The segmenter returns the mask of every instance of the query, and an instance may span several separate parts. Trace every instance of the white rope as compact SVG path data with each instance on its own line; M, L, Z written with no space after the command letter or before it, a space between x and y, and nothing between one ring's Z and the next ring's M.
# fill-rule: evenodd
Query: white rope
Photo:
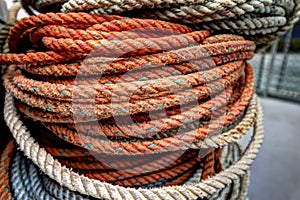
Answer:
M20 147L20 149L28 157L46 174L51 178L55 180L62 185L73 191L77 191L83 194L92 196L97 198L110 199L175 199L192 199L208 197L217 191L224 188L234 180L245 174L254 160L258 152L263 141L263 129L262 110L259 104L257 110L257 118L254 129L254 136L245 153L242 158L233 165L216 175L208 179L195 184L185 186L174 186L158 188L142 189L127 188L110 184L82 176L62 165L48 153L45 149L41 148L31 136L26 127L20 119L20 117L17 112L12 95L7 93L5 98L4 117L9 128Z

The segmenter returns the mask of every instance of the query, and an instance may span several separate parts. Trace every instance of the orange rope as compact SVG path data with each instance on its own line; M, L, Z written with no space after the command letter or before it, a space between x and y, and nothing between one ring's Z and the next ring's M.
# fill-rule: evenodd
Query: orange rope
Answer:
M0 56L0 64L14 65L8 68L4 76L5 87L15 98L22 115L39 122L33 124L32 131L41 145L61 162L81 174L103 181L124 186L137 187L164 186L184 183L195 171L203 160L197 156L198 150L179 151L180 147L203 139L209 135L219 133L238 122L243 115L254 92L254 74L252 68L246 61L254 56L255 44L236 35L213 35L209 30L195 31L186 26L155 20L127 18L116 16L105 16L82 13L55 14L49 13L22 19L13 27L9 37L9 46L12 53ZM221 167L214 149L210 154L214 159L206 158L204 178L216 172ZM178 151L183 154L178 157ZM162 165L169 162L168 166Z

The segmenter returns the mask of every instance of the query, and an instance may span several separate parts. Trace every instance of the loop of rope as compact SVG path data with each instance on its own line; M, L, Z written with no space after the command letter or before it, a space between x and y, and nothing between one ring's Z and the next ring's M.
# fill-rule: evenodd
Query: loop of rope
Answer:
M49 199L59 199L63 198L70 199L93 199L95 198L85 196L75 193L60 185L43 174L40 173L38 169L31 161L27 159L18 151L14 157L11 154L14 150L15 145L13 145L13 141L10 141L5 150L2 154L7 159L13 157L12 166L10 169L7 168L10 163L10 161L0 166L7 166L6 170L9 170L13 172L11 177L7 178L7 180L11 179L10 180L12 184L12 190L17 189L12 194L21 194L20 198L25 199L38 197L39 198L41 197ZM246 175L240 179L234 181L233 184L228 185L224 190L222 190L211 197L210 200L218 197L223 197L223 198L232 196L232 198L237 198L243 194L244 187L240 188L242 183L247 179L247 175ZM239 159L240 155L235 153L238 149L237 145L233 144L223 150L222 151L222 157L223 162L222 165L225 170L230 164L233 160ZM184 184L187 185L198 182L202 173L202 170L197 170L197 172ZM1 188L4 187L10 188L9 185L9 181L5 182L1 182ZM228 148L233 148L232 151L224 151ZM29 196L29 191L37 191L33 193ZM234 187L231 193L229 187ZM11 199L10 195L6 198ZM4 173L8 176L7 172ZM23 184L26 182L28 184ZM1 193L2 195L5 193Z
M285 0L279 1L275 0L269 1L258 1L254 0L246 1L226 1L226 3L222 1L183 1L126 1L82 0L68 0L62 6L62 10L66 12L75 11L87 11L93 9L92 12L99 14L120 14L126 16L133 16L143 18L149 18L195 25L199 29L206 29L224 33L224 31L230 33L244 35L247 39L254 40L257 45L258 49L263 49L291 29L298 19L300 14L299 0Z
M63 198L68 199L79 199L84 200L91 199L86 196L80 195L61 186L43 174L41 174L36 166L29 160L24 157L21 152L17 152L12 162L11 169L11 174L10 181L12 186L13 194L15 195L15 199L30 199L41 198L54 200Z
M187 149L211 135L222 132L224 127L238 123L240 119L244 114L254 92L254 74L250 65L246 63L246 59L251 58L255 49L255 44L239 36L229 35L219 35L211 36L209 31L194 31L186 26L154 20L124 18L117 16L104 16L81 13L55 14L49 13L22 19L14 26L10 34L9 44L12 51L17 52L0 56L0 63L13 64L18 66L10 66L4 77L6 89L11 92L17 100L18 107L24 115L35 120L43 122L50 132L70 143L94 152L100 152L113 155L127 155L160 153L180 149ZM64 65L60 62L77 63L80 69L95 65L104 72L104 77L125 76L124 81L119 83L117 77L115 83L108 83L97 82L99 74L89 75L84 75L81 83L77 85L77 81L80 77L69 76L70 83L60 76L48 77L44 78L39 74L31 74L29 68L35 69L49 65ZM100 123L100 133L89 128L88 132L94 132L93 136L77 131L76 126L91 122ZM151 76L137 79L139 73L149 74L148 70L152 70L161 75L167 74L161 77ZM251 118L245 118L249 127L255 116ZM70 123L76 125L71 128L63 126ZM150 36L145 35L148 29L156 31L150 32ZM126 79L127 73L132 73L130 80ZM61 57L47 57L46 55L60 55ZM16 45L21 45L18 51L14 51ZM134 37L126 39L132 32ZM134 123L127 121L129 116ZM169 70L174 64L175 70ZM62 31L69 31L65 36ZM53 82L47 82L49 77ZM56 80L64 81L59 84ZM63 33L54 34L58 31Z
M10 185L9 169L11 160L14 152L14 144L13 140L10 140L8 144L6 145L5 149L1 152L0 163L0 175L1 179L0 188L0 198L3 199L11 200L12 198L11 190Z
M223 126L222 122L219 124L218 120L217 120L210 123L210 126L205 126L201 128L186 132L182 135L176 135L173 137L168 137L164 139L159 138L159 140L152 141L138 142L133 141L128 144L125 142L115 142L115 144L109 141L109 145L105 145L106 141L101 142L99 139L95 140L79 135L63 127L60 129L54 129L50 127L51 131L57 134L61 137L79 144L83 141L84 142L83 147L90 149L96 149L107 153L110 152L119 153L124 154L122 153L128 152L145 153L145 151L159 151L158 147L162 146L165 147L161 150L165 151L169 149L175 149L181 147L182 149L182 145L178 145L178 141L181 144L186 144L190 143L190 140L195 141L203 139L205 135L212 131L212 130L216 130ZM226 121L228 123L232 122L246 107L251 96L251 91L253 91L253 76L249 77L252 73L248 74L246 83L244 84L247 85L244 90L241 97L242 101L236 103L229 109ZM180 123L175 126L179 126L194 120L189 120L184 123ZM28 115L28 112L23 110L24 113ZM160 124L159 119L158 123L153 124ZM149 149L149 146L154 147ZM30 117L34 117L32 114ZM173 129L173 126L169 127ZM180 119L182 117L177 117ZM22 107L19 108L22 110ZM75 139L78 138L79 140ZM214 127L214 129L211 128ZM202 132L202 134L199 133Z
M0 52L3 53L8 53L9 51L8 45L7 42L10 30L17 21L17 14L21 7L21 6L19 2L15 3L14 3L10 9L7 17L6 22L2 28L1 26L0 35Z
M115 1L93 0L87 0L83 1L76 0L69 1L62 6L64 11L68 11L75 10L73 11L88 10L98 8L104 8L105 12L109 12L104 14L111 14L110 11L118 12L119 13L136 9L147 8L163 8L165 4L167 8L172 6L170 5L191 4L195 3L200 5L209 7L212 9L224 10L225 9L235 8L239 3L237 2L246 2L244 1L235 1L237 0L222 2L224 1L207 1L209 2L201 1L189 1L191 0L183 1L176 0L162 1L127 1L121 2ZM260 6L265 4L269 4L272 2L267 0L259 1L254 0L249 2L248 4L244 4L243 3L241 7L245 6L245 10L251 10L251 7L246 8L249 5Z
M117 14L125 16L135 17L149 19L156 19L187 24L197 27L200 30L204 29L211 30L222 33L226 32L245 36L247 39L255 41L258 50L263 50L274 41L282 36L292 28L299 18L300 12L300 0L250 0L240 1L232 0L224 2L220 0L216 1L180 1L176 0L160 1L142 0L128 1L94 0L66 0L62 1L50 0L23 0L23 5L26 9L30 6L43 13L57 11L61 8L62 12L87 11L98 14ZM34 14L30 10L29 14Z
M118 194L123 195L130 199L134 197L161 199L162 197L166 198L175 199L174 194L178 194L183 199L189 199L199 197L204 197L212 194L219 189L224 188L226 184L231 182L231 179L235 179L247 171L259 149L263 139L263 124L261 107L258 105L258 116L255 125L253 138L242 158L229 168L210 178L199 183L187 186L174 186L166 188L141 189L137 190L128 188L124 188L119 186L115 186L92 179L88 179L68 170L67 168L63 167L49 154L37 144L25 127L17 114L16 109L13 104L13 99L11 95L7 93L6 97L5 108L5 118L9 127L21 149L24 150L25 155L31 158L35 164L39 166L41 170L64 186L72 190L78 191L85 194L100 198L109 199L121 199L121 196L118 197L113 195L108 190L118 191ZM73 185L72 182L76 180L77 184ZM61 173L64 173L63 178Z
M102 119L106 119L113 116L123 116L128 113L135 114L146 112L150 110L160 110L164 107L165 109L178 105L179 103L183 104L187 104L197 99L204 99L210 96L213 96L224 90L229 83L237 80L241 73L241 69L225 78L210 84L210 83L205 86L198 86L192 89L187 90L186 93L180 91L178 94L164 96L164 98L160 97L142 100L138 100L134 103L129 103L125 102L108 104L98 104L94 105L88 104L79 104L85 111L83 114L80 110L71 112L69 108L75 103L62 101L60 102L49 99L47 102L40 96L36 96L21 90L13 84L9 82L9 76L6 80L7 89L14 91L14 95L23 102L29 105L49 112L49 116L57 114L61 118L70 118L67 120L60 120L61 123L72 121L72 114L78 116L78 120L81 119L89 118L93 119L95 114L99 120ZM36 119L43 121L48 121L59 122L59 120L52 119L48 120L46 113L39 114L36 111ZM253 77L251 69L248 65L247 69L250 77L245 85L250 86ZM190 95L194 95L187 99L179 99ZM249 95L253 94L250 89ZM156 105L160 103L160 107ZM39 118L38 116L44 116ZM75 100L76 106L77 104Z
M34 151L26 142L35 141L28 138L19 143L21 149L34 153L32 160L40 167L46 165L43 171L52 178L71 189L87 195L109 199L121 199L125 197L147 199L183 198L207 197L226 187L223 182L216 183L219 189L212 189L211 182L204 184L204 180L209 180L223 169L218 159L221 151L209 150L206 156L200 183L187 186L188 191L183 191L181 187L169 190L151 187L158 186L181 185L194 174L200 161L195 155L199 150L187 150L191 148L202 149L202 145L222 147L242 136L252 125L256 116L255 106L253 69L245 60L252 57L256 44L239 36L229 35L212 36L209 31L194 31L189 27L162 21L128 18L81 13L55 14L49 13L22 19L12 29L8 41L12 53L0 56L0 63L11 64L4 77L6 89L17 99L16 105L23 115L38 121L38 128L42 124L46 127L38 138L44 138L49 132L57 141L63 139L69 151L78 151L83 154L82 149L88 150L89 155L75 159L68 156L61 156L56 160L49 154L38 155L42 150ZM124 170L115 171L110 167L105 166L92 157L94 153L103 157L116 156L127 156L132 160L142 155L140 169L147 170L137 175L132 172L138 168L125 171L133 165L124 161ZM86 68L93 66L98 69L98 74L91 70L81 78L74 73L66 77L58 76L43 77L46 67L62 66L61 71L69 71L69 67ZM79 134L76 129L78 122L85 125L91 122L103 123L106 127L106 131L99 135ZM172 156L157 160L148 166L150 156L179 150L185 153L175 161L171 161ZM57 174L60 170L63 157L75 161L65 167L75 167L74 173L65 168L63 174ZM7 110L6 119L11 131L16 118L10 119L12 110ZM169 159L170 164L155 171L150 169ZM126 114L136 122L138 129L126 122ZM51 152L51 144L57 144L49 141L42 146ZM137 79L141 71L143 75L150 74L148 70L156 72L152 75ZM125 127L130 134L122 135L119 130ZM99 164L96 169L89 167L88 162ZM121 189L121 186L140 187L139 191L132 188ZM132 72L128 81L120 77ZM116 123L112 118L116 117L124 120ZM114 77L115 82L106 82L109 77ZM43 70L36 73L29 73L39 68ZM21 187L16 180L13 188ZM62 147L56 147L56 153L62 151ZM17 141L23 136L14 134ZM64 173L72 173L72 177L66 177ZM97 81L99 74L105 77ZM107 189L99 188L95 184L99 184ZM54 168L49 168L50 163L54 163ZM34 195L29 189L28 196ZM173 65L176 70L169 70ZM66 128L61 124L69 124ZM85 163L78 166L79 161ZM192 103L198 103L195 108ZM239 179L235 173L234 179ZM240 176L246 172L245 168ZM152 117L149 112L154 112ZM152 189L142 190L149 187Z
M178 138L178 142L184 142L188 143L191 139L195 141L196 137L200 139L204 136L198 133L202 129L198 129L198 130L190 132L186 132L185 135L185 139L183 139L180 135L172 138L161 139L157 141L157 143L152 141L150 142L145 142L141 143L143 147L144 146L147 147L152 146L156 146L157 145L161 147L160 142L162 145L165 140L173 143L172 148L176 148L178 144L175 138ZM99 145L94 145L95 143L91 142L88 142L88 144L94 144L92 145L87 145L90 146L95 147L96 149L100 147L101 146L101 151L108 152L109 152L108 147L117 146L117 150L118 151L114 150L113 151L120 152L120 148L122 148L122 152L126 151L131 152L133 152L131 148L129 148L129 146L135 146L135 145L134 141L127 145L128 147L126 147L121 144L123 143L118 142L114 145L110 146L112 143L110 141L110 145L106 147L108 145L105 145L98 143L101 141L97 140L97 144L99 144ZM244 108L246 104L247 106L247 99L246 102L241 101L241 105L240 107L237 103L233 108L234 109L243 109L240 111L231 110L228 112L230 112L227 120L225 121L232 121ZM74 138L73 139L72 132L67 131L66 133L65 129L61 129L63 138L66 134L71 141L76 141L76 137ZM204 134L207 133L212 130L206 129L209 127L203 127L202 131ZM220 126L216 126L218 124L218 120L215 123L215 129ZM168 149L166 145L166 144L162 146L164 146L164 150ZM89 139L85 138L83 139L81 138L84 141L89 141ZM144 151L140 148L139 153L141 153ZM214 124L214 122L213 121L210 125ZM57 131L52 129L52 131L56 132ZM158 150L155 148L153 148L153 150ZM79 136L79 138L81 137L79 134L77 137ZM124 145L126 144L125 142ZM104 143L105 144L105 140Z
M181 184L193 174L198 167L201 167L202 157L200 157L200 164L199 161L198 150L180 151L168 152L160 154L150 155L126 156L98 154L86 152L84 157L72 157L73 154L80 149L72 147L70 152L56 145L54 150L53 148L53 144L61 144L65 142L56 138L55 141L45 135L42 140L38 140L38 143L50 153L54 156L58 150L59 157L55 156L60 162L65 163L67 167L71 167L74 171L91 178L93 178L114 184L133 187L144 187L163 186ZM51 148L45 144L45 140L51 140ZM43 132L43 128L41 127L42 134L48 134ZM194 162L196 157L199 162ZM32 134L36 130L32 129ZM38 126L34 124L35 129ZM64 143L62 147L66 148ZM187 170L183 170L186 168L190 168Z

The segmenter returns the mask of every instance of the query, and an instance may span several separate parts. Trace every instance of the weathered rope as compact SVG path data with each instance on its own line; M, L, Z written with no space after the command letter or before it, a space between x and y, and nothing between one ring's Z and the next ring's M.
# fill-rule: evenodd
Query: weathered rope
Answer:
M13 159L11 167L11 175L10 180L15 200L16 199L22 199L26 200L37 199L47 199L51 200L58 199L78 199L85 200L90 199L90 197L84 196L77 193L71 191L60 185L43 174L40 173L38 168L28 159L23 156L21 152L16 152L16 156Z
M17 151L15 156L10 155L11 159L13 157L11 168L7 169L11 171L11 175L10 179L13 191L13 194L16 195L15 199L32 199L36 198L51 199L90 199L94 199L94 198L81 195L73 192L55 182L45 175L40 173L37 167L30 160L25 158L22 153ZM237 189L231 191L229 189L221 191L208 199L213 199L217 197L223 197L223 199L227 199L231 196L232 199L239 199L234 195L238 195L242 192L242 188L239 188L241 183L239 181L246 179L244 177L236 181L231 185ZM226 168L230 166L230 160L234 160L239 159L238 155L233 152L238 151L238 145L230 145L231 149L233 146L233 151L227 151L227 155L223 154L224 158L224 163L221 164ZM190 180L186 182L187 185L194 183L199 182L200 178L199 175L203 174L201 169L195 173L191 179L194 179L194 181ZM9 146L9 151L12 152L14 148L11 140L11 144ZM1 186L6 184L2 183L1 182ZM5 183L8 185L10 183ZM227 198L224 196L227 195Z
M0 163L0 175L1 179L0 184L0 198L3 199L11 200L12 198L11 190L10 185L10 179L9 175L10 163L13 156L14 150L14 141L12 140L11 139L7 145L6 145L5 149L1 152Z
M200 29L214 30L222 33L227 32L240 35L244 35L247 39L254 40L257 45L258 49L263 48L286 33L290 29L291 29L298 19L300 14L299 0L267 0L259 1L255 0L241 1L230 0L230 1L168 1L115 1L93 0L69 0L62 5L62 10L66 12L75 11L92 10L92 12L100 14L119 14L127 16L131 16L164 20L194 25Z
M72 168L74 171L91 178L93 178L114 184L133 187L147 187L168 185L175 184L180 184L187 180L199 165L199 161L202 162L198 155L198 150L181 151L167 152L162 154L129 156L111 155L106 155L102 153L97 154L86 152L83 156L74 158L72 155L78 156L76 152L81 149L72 147L67 150L63 149L58 145L54 145L55 152L59 152L59 156L56 156L59 161L63 163L68 167ZM61 144L62 147L67 148L65 142L55 138L56 140L49 138L49 134L43 132L43 128L40 129L36 124L30 132L35 133L38 129L39 131L36 135L38 143L50 153L55 156L51 147L55 144ZM46 141L50 140L51 146L47 146ZM45 134L42 139L37 138L42 134Z
M25 116L41 122L53 133L68 142L95 152L110 154L128 155L160 153L180 149L187 149L208 136L223 131L223 126L227 127L238 120L245 112L254 92L253 70L246 60L252 58L256 44L234 35L221 35L211 36L209 31L194 31L186 26L154 20L124 18L117 16L104 16L80 13L57 14L50 13L21 19L12 29L9 38L9 46L14 53L0 55L0 63L13 64L7 71L4 77L6 87L18 101L18 107ZM67 77L60 75L44 77L45 72L52 71L54 65L62 71L69 71L77 66L77 72ZM88 71L91 65L99 71L90 71L81 78L76 76L82 69ZM88 125L91 121L99 124L98 130ZM245 119L249 128L255 116ZM136 123L128 124L128 114ZM83 128L85 133L77 132L77 125ZM32 71L43 68L39 73ZM117 118L121 119L118 123L113 121ZM154 31L147 35L149 28ZM149 116L149 112L154 112L153 116ZM77 85L77 79L81 80ZM92 55L85 59L88 54Z
M49 154L37 144L20 120L13 102L13 97L9 94L6 95L5 110L5 118L21 150L46 174L71 190L96 197L107 199L121 199L126 196L127 199L141 198L146 199L160 199L164 198L173 199L193 199L199 197L204 197L215 192L219 189L223 188L234 179L238 178L239 175L243 175L249 168L257 153L263 140L263 126L262 111L260 106L258 106L258 116L255 125L253 138L242 158L233 165L216 175L200 183L187 186L175 186L165 188L141 189L136 190L112 185L95 180L80 176L77 174L64 167Z
M199 150L188 150L189 148L202 149L203 146L220 148L237 140L252 126L256 117L256 100L253 96L254 90L253 70L246 60L252 57L255 49L255 43L234 35L220 35L212 36L209 31L194 31L186 26L155 20L128 18L81 13L55 14L50 13L21 19L12 29L8 41L11 53L0 56L0 63L10 65L4 77L8 100L12 94L16 101L16 105L23 115L37 121L38 125L31 130L41 147L45 148L48 153L45 159L54 159L51 154L58 156L53 170L44 166L48 162L39 154L40 150L30 157L45 173L67 188L84 194L106 199L139 198L145 199L184 198L208 197L218 192L226 196L229 187L224 184L238 179L246 173L247 169L240 171L236 169L232 180L223 182L215 182L217 188L212 188L210 181L220 173L226 172L229 168L222 171L222 165L219 159L221 150L209 150L205 159L200 183L184 186L185 191L179 186L169 190L152 187L158 186L181 185L193 175L199 166L200 158L196 155ZM118 171L104 165L92 156L95 153L105 158L113 156L118 157L124 168ZM65 175L53 174L60 171L61 163L65 163L64 172L83 178L85 182L66 179ZM7 122L12 131L17 130L12 127L14 122L21 123L10 119L12 112L16 112L15 108L11 111L9 102L5 108ZM13 133L18 143L28 157L27 141L35 142L31 139L21 142L19 136ZM99 122L105 129L95 132L89 123ZM64 138L66 152L61 146L52 148L54 143ZM157 166L166 161L171 162L167 166L151 171L151 167ZM174 153L184 149L182 156L172 162ZM160 155L169 155L151 162L150 156ZM35 133L41 123L49 130L42 128L39 137ZM134 124L127 124L126 115L134 120ZM54 68L60 68L60 76L52 72ZM88 162L97 163L96 169L89 167ZM79 134L76 125L88 133ZM139 168L150 172L132 173ZM139 187L138 191L120 186ZM48 132L54 139L46 142ZM82 67L84 71L82 77L77 77ZM15 181L14 189L19 187L19 183ZM28 190L28 196L33 196L32 190ZM88 150L89 155L85 156L83 150ZM64 158L73 162L63 162ZM130 79L122 78L128 74ZM116 123L117 118L124 119ZM118 192L109 192L110 188ZM69 154L59 156L62 152ZM77 69L76 73L69 70ZM45 73L52 76L44 77ZM138 123L138 129L133 125ZM67 171L71 167L73 172ZM149 112L154 112L152 117Z
M72 132L68 131L69 132L63 131L66 129L62 129L63 132L61 133L63 134L62 137L65 138L64 136L66 136L72 138ZM250 118L245 117L245 121L247 122L248 120L248 127L251 126L251 122L253 118L253 114ZM174 145L172 145L172 148L173 150L177 148L187 148L184 146L180 145L178 146L175 141ZM190 132L190 133L192 137L190 138L195 139L196 136L199 137L198 135L198 131L196 135L196 132L195 133L193 137L193 135L194 131ZM239 113L239 112L232 110L231 110L229 114L236 116L237 115L233 113ZM116 149L118 150L114 153L122 153L126 152L125 149L122 151L119 150L121 149ZM152 144L153 144L153 140L152 142L146 142L146 145L144 146L148 146ZM248 90L248 88L250 89L251 87L244 87L246 88L244 92L246 95ZM238 108L239 104L237 102L234 107L233 105L232 108ZM185 140L182 140L180 135L179 134L179 138L178 142L181 142ZM186 136L184 137L188 137L189 132L186 132L185 134ZM85 148L87 148L92 145L86 145ZM121 143L116 143L116 145L120 146ZM105 149L100 150L103 152L106 152ZM134 141L132 144L127 144L130 145L134 145ZM245 105L247 105L248 104L246 100ZM252 111L250 107L250 111L253 113L253 109ZM204 130L208 131L205 127ZM74 139L71 139L71 141L74 141ZM252 85L250 82L249 86ZM241 98L246 98L242 96ZM158 141L158 142L162 142L163 140L162 141ZM164 144L165 148L167 147ZM132 149L131 151L128 152L132 152ZM54 130L53 130L54 132L56 131ZM176 135L175 139L177 137ZM90 144L92 143L87 143ZM243 102L242 100L241 102ZM246 112L248 113L250 112ZM203 133L205 133L204 131ZM98 140L97 142L99 142ZM249 114L247 115L248 116Z
M14 3L10 9L7 17L6 22L2 28L1 26L0 33L0 52L3 53L7 53L9 52L8 43L8 38L10 30L17 21L17 14L21 7L20 3L18 2L16 3Z

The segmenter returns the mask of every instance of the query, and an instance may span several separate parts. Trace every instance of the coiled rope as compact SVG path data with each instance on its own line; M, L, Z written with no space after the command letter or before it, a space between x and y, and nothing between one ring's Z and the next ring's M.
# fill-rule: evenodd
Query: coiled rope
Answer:
M18 52L0 56L0 63L13 64L18 68L11 67L5 75L5 85L19 101L18 107L25 115L41 122L56 135L76 145L93 151L111 154L140 154L173 151L179 149L188 149L192 142L197 142L231 124L245 112L254 91L252 68L244 61L253 57L255 46L253 42L246 41L242 37L231 35L210 36L210 31L193 31L186 26L153 20L129 19L116 16L104 16L81 13L55 14L49 13L22 19L15 25L10 34L9 43L11 51L15 51L18 45ZM127 125L124 120L117 124L112 123L111 117L121 118L130 114L137 123ZM211 118L215 115L216 119L202 125L197 120ZM101 129L96 130L91 122L100 123ZM155 111L153 121L145 113ZM84 134L76 133L77 124ZM82 71L84 75L81 79L75 76ZM178 127L183 128L184 133L178 134ZM177 108L181 105L185 107L184 112ZM150 32L150 36L144 34L150 29L155 31ZM166 108L168 117L162 117ZM89 133L93 133L98 139L93 139ZM73 85L79 79L78 87ZM74 109L74 101L79 110ZM98 56L92 56L95 50ZM69 128L59 124L68 124ZM219 112L225 105L224 112ZM199 104L194 107L191 103ZM89 53L90 57L84 59Z
M10 140L3 151L1 152L0 163L0 175L1 179L0 186L0 198L3 199L11 200L12 198L11 190L10 185L10 176L9 178L10 163L13 156L14 150L14 141L12 140Z
M15 23L16 23L17 19L17 14L21 7L21 5L18 1L18 3L14 3L10 9L7 17L6 22L2 28L1 26L0 35L0 52L3 53L8 53L9 51L8 45L7 41L10 30Z
M15 148L13 141L11 140L2 154L2 160L1 165L3 170L1 170L1 177L5 177L0 184L1 191L1 198L12 199L12 195L9 192L11 183L13 191L12 193L16 199L31 199L35 198L52 199L94 199L94 198L85 196L75 193L60 185L43 174L40 173L38 169L30 160L25 158L22 153L17 151L15 156L12 155ZM218 197L222 197L225 199L240 199L247 185L248 180L247 176L235 181L226 188L210 198L210 199L214 199ZM222 165L225 169L231 165L233 161L239 159L240 154L238 146L234 144L224 147L222 154ZM186 184L191 184L199 181L203 170L198 170L191 179L186 182ZM11 162L10 159L12 159L12 167L8 168ZM11 170L11 176L9 176L8 170ZM229 189L233 187L236 189Z
M223 188L234 179L243 174L248 170L259 149L263 139L263 123L261 107L258 105L258 115L255 126L253 139L244 154L242 158L233 165L216 175L202 182L187 186L146 189L140 189L136 190L112 185L92 179L81 176L64 167L48 153L36 143L21 121L13 102L13 97L9 94L6 95L5 110L5 118L10 129L20 148L42 171L57 181L71 190L80 192L80 193L93 196L97 198L112 199L121 199L125 197L129 199L139 198L150 199L194 199L198 197L204 197L214 193L219 189Z
M255 44L238 36L225 34L212 36L209 31L194 31L186 26L160 21L81 13L55 14L49 13L22 19L12 28L8 41L11 53L0 56L0 64L10 65L4 76L5 87L8 91L5 114L6 120L12 132L15 121L9 118L17 111L11 106L12 96L16 99L16 105L23 115L37 121L32 133L37 129L42 130L39 137L35 135L40 145L50 153L48 158L58 157L55 165L61 168L60 163L73 168L73 173L82 177L91 184L95 181L99 184L114 190L119 189L118 193L110 192L81 184L81 180L69 180L66 185L64 176L51 175L51 169L42 170L51 178L71 190L98 198L110 199L133 198L148 198L155 199L176 197L185 198L208 197L226 188L221 182L215 189L207 190L211 185L201 185L205 180L209 180L222 170L219 150L210 150L205 159L199 188L194 188L195 184L186 186L191 194L171 189L174 193L155 187L183 184L193 175L203 161L196 156L200 150L188 150L191 148L200 149L204 147L220 148L238 140L253 124L257 114L256 100L253 96L254 90L253 70L246 60L253 57ZM93 158L95 154L105 159L112 156L118 158L113 164L123 168L117 171ZM244 176L248 169L244 169L232 176L230 182L238 179L237 174ZM29 156L37 166L43 168L39 155L36 159ZM18 142L20 138L13 133L20 147L24 151L28 147ZM166 162L171 163L158 170L150 170ZM52 145L60 143L62 138L66 144L65 148ZM33 193L29 189L26 195L32 197ZM137 187L141 189L125 188L120 186ZM16 180L13 189L20 186ZM181 157L176 155L178 151L183 152ZM128 116L133 119L133 123L128 122ZM137 175L135 170L145 170ZM153 155L158 157L151 161ZM150 187L149 191L142 189ZM90 166L90 162L97 165Z
M190 25L196 27L200 30L204 29L211 30L221 33L230 33L245 36L247 39L255 41L257 45L257 49L263 49L277 39L284 35L287 31L291 29L298 20L300 13L300 0L245 0L241 1L231 0L225 2L221 0L207 1L184 1L172 0L164 1L138 0L132 1L90 0L66 0L62 1L50 0L39 0L33 1L23 0L23 4L26 9L29 5L43 13L57 11L61 8L63 12L86 11L99 14L116 14L126 16L150 19L158 19L166 21L176 22Z

